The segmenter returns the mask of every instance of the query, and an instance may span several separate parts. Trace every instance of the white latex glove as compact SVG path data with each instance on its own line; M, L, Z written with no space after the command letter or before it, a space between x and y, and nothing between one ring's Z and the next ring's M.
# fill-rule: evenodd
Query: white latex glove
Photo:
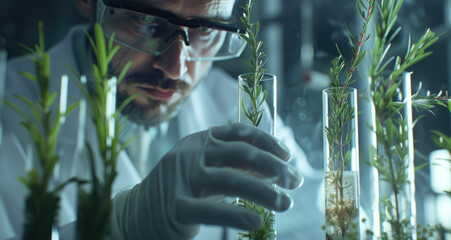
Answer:
M113 239L162 239L177 240L193 238L198 232L200 224L228 226L248 230L256 230L261 226L262 221L259 215L253 211L226 203L222 203L211 196L238 196L277 211L287 210L292 204L292 199L278 188L273 187L272 183L287 189L298 188L302 183L303 179L295 169L286 163L290 158L289 152L270 135L256 128L238 124L217 127L190 135L184 138L170 151L163 157L159 163L144 180L130 191L121 193L114 199L113 226Z

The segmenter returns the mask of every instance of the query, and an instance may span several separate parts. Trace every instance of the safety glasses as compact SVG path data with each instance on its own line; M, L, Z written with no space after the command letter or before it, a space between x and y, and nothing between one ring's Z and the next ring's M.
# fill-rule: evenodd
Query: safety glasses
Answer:
M162 54L177 42L182 42L183 49L189 61L202 61L206 60L210 61L231 59L240 56L247 43L239 35L245 31L240 29L232 27L226 24L202 19L183 19L170 12L140 4L127 1L109 0L99 0L97 16L97 20L101 25L105 35L109 37L115 32L115 40L124 46L156 56Z

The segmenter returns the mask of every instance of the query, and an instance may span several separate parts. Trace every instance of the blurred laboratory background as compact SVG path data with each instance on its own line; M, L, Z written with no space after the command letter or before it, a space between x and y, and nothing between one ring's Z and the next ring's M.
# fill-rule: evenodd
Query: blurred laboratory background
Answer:
M277 75L279 82L278 112L286 124L293 129L298 144L304 149L312 166L318 169L323 169L323 150L321 90L328 87L330 62L337 55L336 44L340 46L346 56L350 54L346 24L353 33L359 33L362 19L355 9L356 0L256 0L254 8L254 17L260 21L261 27L260 36L264 43L263 47L268 57L267 67L269 72ZM434 94L451 88L451 0L405 0L397 24L402 27L402 31L394 41L389 54L395 56L405 56L409 35L414 40L418 39L429 26L435 33L442 33L440 40L430 48L435 53L412 68L413 93L422 82L421 93L425 95L429 91ZM50 47L66 34L70 25L88 22L77 11L72 0L0 0L0 49L7 49L9 59L24 53L17 43L31 46L37 42L37 21L43 20L46 46ZM440 223L451 229L451 205L449 197L444 200L442 191L430 184L437 183L451 184L450 171L445 171L445 175L431 174L431 165L416 172L418 221L421 225ZM438 149L431 140L431 130L438 130L450 136L450 111L445 108L435 108L433 112L417 111L416 116L425 115L415 127L414 131L415 143L415 162L418 166L429 161L431 152ZM234 76L247 71L247 66L238 59L214 63ZM360 111L365 114L366 79L365 71L359 71L356 86L360 95L359 104ZM369 129L363 123L360 128L361 167L368 159L368 141L365 136ZM362 181L362 190L366 187Z

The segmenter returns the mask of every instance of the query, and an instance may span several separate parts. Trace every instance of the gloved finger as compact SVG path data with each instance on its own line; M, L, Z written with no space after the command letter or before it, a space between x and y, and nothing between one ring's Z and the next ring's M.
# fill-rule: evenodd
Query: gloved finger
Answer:
M291 157L289 150L283 143L272 136L268 133L255 127L249 126L243 124L235 123L235 124L224 126L212 128L212 136L217 139L224 141L243 141L255 146L263 150L270 152L283 160L288 161Z
M252 145L241 142L228 142L216 141L216 143L211 143L205 154L205 165L211 167L228 167L235 168L265 179L270 183L274 183L284 188L291 189L297 188L301 185L303 178L299 172L295 168L284 162L274 155L268 152L259 149Z
M203 177L199 178L199 182L193 184L193 186L197 186L198 188L196 196L208 196L220 194L230 196L235 196L249 200L270 209L277 211L284 211L288 209L292 206L292 201L291 197L279 189L277 189L270 184L256 177L239 170L225 167L223 168L209 168Z
M177 206L177 219L184 224L196 224L219 225L232 227L251 231L259 228L262 224L262 220L258 213L242 207L234 206L224 203L220 203L205 199L191 198L179 199Z

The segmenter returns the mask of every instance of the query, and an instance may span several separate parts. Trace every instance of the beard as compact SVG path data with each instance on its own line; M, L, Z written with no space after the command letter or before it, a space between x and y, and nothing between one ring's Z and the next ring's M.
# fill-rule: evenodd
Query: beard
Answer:
M165 79L163 73L158 70L154 70L154 72L138 73L132 73L124 78L120 85L126 85L125 89L118 88L116 106L118 108L122 107L121 114L127 117L131 121L139 125L146 127L155 126L167 121L176 115L181 104L187 97L192 87L186 81L182 80ZM179 93L181 96L173 100L166 101L153 99L148 97L145 98L146 102L145 106L137 103L133 100L129 102L126 106L123 106L131 96L127 91L127 86L131 86L134 84L144 84Z
M169 105L162 101L149 99L147 106L143 106L138 104L133 101L129 102L121 111L121 114L127 117L131 121L139 125L146 127L156 126L160 124L169 120L177 114L179 107L181 103L187 97L184 97ZM118 91L117 96L117 108L118 108L131 97L126 91Z

